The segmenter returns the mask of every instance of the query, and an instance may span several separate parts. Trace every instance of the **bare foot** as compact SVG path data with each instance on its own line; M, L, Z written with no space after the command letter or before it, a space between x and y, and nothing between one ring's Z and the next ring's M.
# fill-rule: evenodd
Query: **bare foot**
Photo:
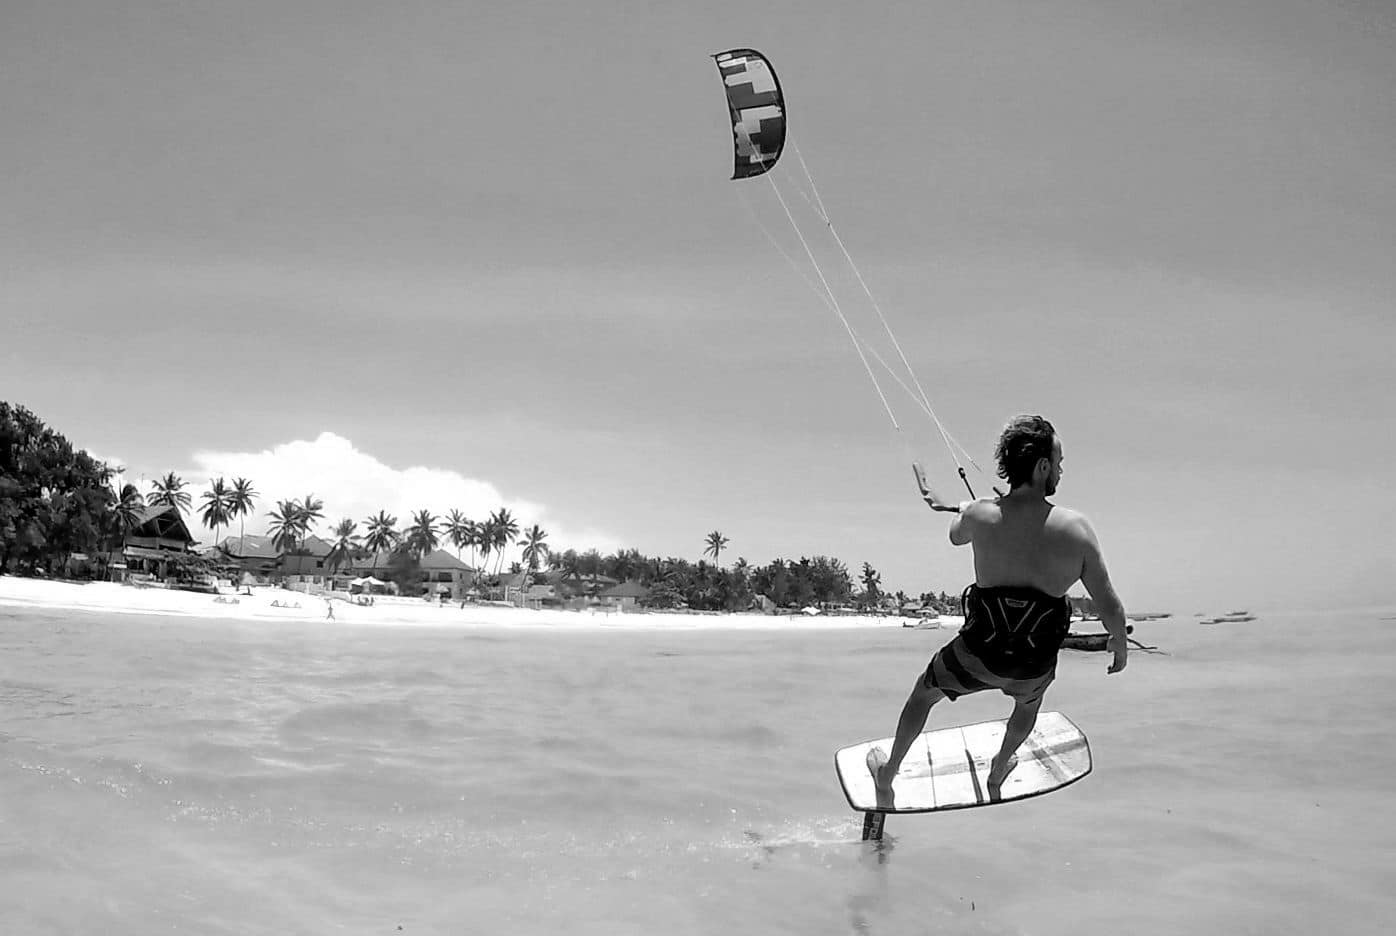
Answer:
M867 766L874 780L878 808L887 809L893 808L895 804L895 794L891 786L896 774L888 771L887 754L880 747L873 747L868 752L866 759Z
M1014 753L1001 767L996 760L991 766L986 785L990 801L995 803L1001 799L1001 788L1009 774L1017 767L1018 759Z

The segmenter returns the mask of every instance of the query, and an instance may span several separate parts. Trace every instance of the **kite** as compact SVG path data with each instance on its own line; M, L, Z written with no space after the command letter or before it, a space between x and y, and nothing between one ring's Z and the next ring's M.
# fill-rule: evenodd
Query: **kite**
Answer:
M778 79L768 60L759 52L749 49L734 49L713 56L724 82L734 137L734 180L761 175L774 166L784 148L786 136L786 116L784 100Z

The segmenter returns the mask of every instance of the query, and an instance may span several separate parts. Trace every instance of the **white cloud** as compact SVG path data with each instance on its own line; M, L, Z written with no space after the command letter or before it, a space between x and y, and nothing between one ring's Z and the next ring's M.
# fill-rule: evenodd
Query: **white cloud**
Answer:
M247 522L247 532L263 532L267 525L266 515L280 500L301 499L311 494L324 502L325 519L314 531L327 539L333 526L346 517L359 523L359 534L365 533L364 519L382 510L397 518L399 530L410 524L412 513L425 508L439 519L455 508L477 522L504 506L518 519L521 530L537 522L547 533L550 548L597 548L606 554L620 547L620 538L600 531L565 527L540 503L506 496L491 482L466 477L449 469L423 466L394 467L355 447L349 439L325 431L312 441L295 440L258 452L197 451L192 455L195 467L181 473L194 500L195 524L201 496L213 478L222 477L229 486L238 476L250 480L259 497ZM506 562L518 558L518 546L506 552ZM211 533L205 532L201 538L211 539Z
M114 470L119 469L124 469L127 463L124 459L117 457L100 453L89 448L84 450L90 457L99 462L103 462Z

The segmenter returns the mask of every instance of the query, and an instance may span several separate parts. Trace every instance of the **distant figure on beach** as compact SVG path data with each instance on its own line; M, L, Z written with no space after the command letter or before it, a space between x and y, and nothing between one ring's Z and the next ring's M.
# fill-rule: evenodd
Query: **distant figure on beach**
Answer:
M1109 635L1107 649L1114 654L1107 673L1124 670L1128 653L1124 608L1112 585L1095 531L1084 515L1046 500L1055 493L1062 474L1062 442L1050 422L1040 416L1020 415L1011 420L1002 432L995 451L999 475L1010 484L1007 495L962 502L956 509L941 504L927 486L920 465L913 466L924 500L935 509L957 511L948 531L952 545L972 545L976 580L962 595L965 622L958 635L938 651L917 680L901 714L890 754L875 747L868 757L881 805L894 805L892 783L913 740L922 732L931 707L940 700L996 688L1015 701L1000 751L993 759L986 783L991 800L998 800L1003 783L1016 764L1015 752L1034 727L1045 692L1054 679L1057 655L1068 628L1071 610L1065 594L1079 580L1084 584Z
M335 620L334 612L333 603L327 600L327 620Z

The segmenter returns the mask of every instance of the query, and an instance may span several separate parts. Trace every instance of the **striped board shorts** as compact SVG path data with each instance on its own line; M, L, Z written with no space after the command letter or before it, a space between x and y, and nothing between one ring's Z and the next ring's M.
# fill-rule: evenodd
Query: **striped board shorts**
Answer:
M1055 680L1055 660L1043 674L1022 678L1005 677L994 673L966 645L962 635L957 635L934 655L923 677L923 686L941 690L949 700L953 701L960 696L992 689L999 690L1021 704L1032 704L1041 700L1047 688Z

